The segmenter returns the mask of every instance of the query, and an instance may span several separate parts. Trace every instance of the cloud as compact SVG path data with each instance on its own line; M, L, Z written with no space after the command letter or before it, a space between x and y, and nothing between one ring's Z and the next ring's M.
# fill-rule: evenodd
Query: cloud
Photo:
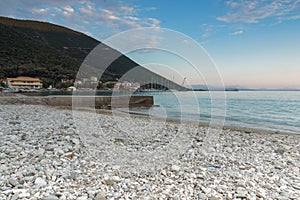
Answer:
M40 8L41 9L35 8L33 8L32 11L34 13L41 14L48 13L48 9Z
M257 23L265 19L269 18L273 18L278 21L283 20L300 19L296 17L299 16L300 8L300 0L264 0L266 1L258 0L227 0L226 4L229 10L227 14L223 16L217 18L217 20L229 23L233 22L252 23Z
M69 27L70 28L87 33L94 36L99 39L105 38L113 34L135 28L148 27L160 27L160 22L158 19L144 16L144 13L149 10L153 10L155 8L139 8L129 3L125 3L125 1L117 0L101 0L97 1L89 0L70 0L66 1L56 0L36 0L26 1L20 0L4 0L0 8L0 13L5 16L26 19L30 19L50 22Z
M63 8L66 9L64 10L70 13L73 13L74 11L74 10L71 6L67 6Z
M240 35L244 33L244 31L242 30L238 30L240 31L236 31L230 34L231 35Z
M221 29L225 28L225 25L217 24L202 24L200 27L202 30L201 38L204 39L205 39L215 34Z
M120 12L121 11L125 14L133 14L134 12L134 8L132 7L125 6L121 6L120 8Z

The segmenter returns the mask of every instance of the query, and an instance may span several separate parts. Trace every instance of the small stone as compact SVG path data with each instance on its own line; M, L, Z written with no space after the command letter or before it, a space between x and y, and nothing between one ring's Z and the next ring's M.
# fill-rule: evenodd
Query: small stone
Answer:
M147 190L146 189L146 187L144 186L140 186L136 189L139 191Z
M115 170L119 170L120 168L120 166L119 165L116 165L112 166L112 169Z
M258 198L262 198L265 199L266 198L265 195L259 192L256 192L255 194Z
M124 178L128 178L132 175L128 172L126 171L122 173L121 172L121 177Z
M54 195L50 195L45 197L44 197L40 200L58 200L60 199L56 196Z
M88 196L81 196L76 199L78 200L87 200L88 198Z
M39 177L37 179L36 177L35 184L36 185L39 187L43 187L47 185L46 181L43 179Z
M27 136L26 134L22 134L21 139L22 140L26 140Z
M280 192L280 196L283 196L289 198L289 194L290 193L286 192L282 191L284 192Z
M200 179L204 179L206 177L201 173L200 175L200 173L196 175L196 178Z
M236 197L243 198L247 198L247 196L246 196L248 192L247 192L245 188L241 187L238 187L236 191L237 195L236 193Z
M300 173L300 169L297 167L293 167L292 170L295 174L299 174Z
M121 180L122 179L118 176L113 176L112 179L114 182L120 182Z
M112 179L108 179L104 181L105 184L109 186L113 186L114 185L114 181Z
M75 144L77 145L80 144L80 140L75 138L74 137L71 141Z
M0 169L1 174L2 173L9 170L9 167L6 166L1 164Z
M9 121L9 124L14 125L21 124L21 122L17 121Z
M176 172L178 172L180 169L180 167L176 165L172 165L171 170L171 171Z
M275 199L280 200L289 200L290 198L286 196L279 196Z
M228 152L228 153L232 153L233 152L232 148L228 147L227 146L224 150Z
M114 138L113 142L116 144L122 144L126 142L124 139L120 138Z
M292 187L297 190L300 190L300 185L294 184L293 183Z
M210 188L208 188L201 186L201 190L206 194L207 194L211 193L212 189Z
M280 148L278 150L277 148L274 152L278 154L282 154L280 155L284 154L285 150Z
M14 187L18 186L19 185L18 181L14 178L10 178L8 182L10 182L8 183Z
M275 184L274 180L270 180L269 183L270 184Z
M19 196L18 194L14 194L11 198L10 200L16 200L20 197Z
M17 193L18 194L20 199L23 198L30 197L30 195L29 191L28 191L25 189L18 189L14 191L15 195Z
M233 199L233 195L232 192L227 192L227 196L226 194L227 199Z
M275 169L279 169L280 170L284 168L282 165L279 164L275 166Z
M207 199L207 196L201 193L199 194L198 195L198 199Z
M290 193L289 198L294 200L295 199L299 199L299 196L293 195L295 194L291 194Z
M46 151L54 151L56 147L57 149L57 146L53 145L47 145L45 148Z
M246 170L248 168L246 166L242 165L238 167L240 168L238 169L242 170Z
M69 158L73 158L74 156L75 155L71 152L68 153L67 154L66 152L65 157Z
M102 193L97 193L94 199L95 200L106 200L106 195Z

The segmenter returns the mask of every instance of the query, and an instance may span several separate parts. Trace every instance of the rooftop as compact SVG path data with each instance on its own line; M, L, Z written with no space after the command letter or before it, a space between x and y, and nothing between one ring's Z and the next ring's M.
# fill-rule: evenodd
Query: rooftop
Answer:
M13 78L7 78L8 81L36 81L40 82L41 80L39 78L35 78L23 76L19 76L21 77Z

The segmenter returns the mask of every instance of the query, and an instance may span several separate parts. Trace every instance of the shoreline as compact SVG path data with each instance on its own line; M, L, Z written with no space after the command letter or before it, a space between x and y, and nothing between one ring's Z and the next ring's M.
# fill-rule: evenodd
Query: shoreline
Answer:
M15 104L20 105L24 104L33 105L39 105L41 104L46 106L58 108L63 109L67 109L72 110L72 106L61 106L49 105L49 103L45 103L42 96L27 96L22 94L16 93L0 93L0 105L3 104ZM223 127L222 125L222 130L227 130L238 131L243 132L247 134L251 133L266 134L273 134L294 135L300 135L299 133L295 133L286 131L280 131L261 129L256 128L252 128L233 126L224 125ZM202 127L209 127L209 123L202 122L198 121L188 120L183 120L172 118L168 118L166 119L158 117L152 116L142 113L137 113L129 111L129 115L136 117L149 118L160 121L161 120L165 120L168 122L178 123L182 123L198 125ZM95 108L96 112L105 113L109 113L113 112L109 109L104 108L106 109L96 109ZM95 110L92 108L82 108L81 110L91 111ZM117 111L124 112L120 110L119 110ZM221 128L219 127L213 127L216 128ZM14 100L12 101L10 103L10 100ZM57 96L52 96L55 97Z
M172 118L168 118L166 119L158 117L152 116L142 113L140 113L121 111L118 110L117 112L128 114L132 117L148 119L150 119L158 121L164 120L167 122L178 124L182 123L187 124L197 125L200 127L206 127L204 128L210 127L208 123L203 122L199 122L191 120L183 120ZM281 131L277 131L261 129L250 128L242 127L228 126L224 125L221 129L224 130L238 131L247 134L253 133L258 134L269 134L290 135L300 136L300 134L288 132ZM97 114L101 114L112 115L113 110L103 109L86 109L82 108L78 110L81 111L92 112L96 111ZM72 108L68 107L55 107L53 108L72 110ZM220 129L220 127L215 127L211 126L211 128L213 128Z
M221 127L224 130L229 129L229 130L245 132L247 134L253 132L261 134L275 134L294 135L300 135L300 133L294 132L296 131L273 130L266 128L255 128L238 126L230 125L225 125ZM27 101L23 100L26 99L32 98L36 100L30 102L25 104L31 104L33 105L40 104L43 100L40 99L44 97L42 96L28 96L21 93L2 93L4 92L0 93L0 104L3 103L2 101L1 103L1 97L8 98L12 97L15 98L15 97L24 98L24 99L18 102L14 102L13 104L23 103ZM170 122L174 121L176 123L181 123L199 124L200 126L207 127L209 126L209 123L192 120L182 120L174 118L165 119ZM146 114L142 113L137 113L129 111L129 112L132 116L136 115L137 116L144 117L142 116L150 117ZM105 105L99 108L96 108L96 110L110 110L109 105ZM151 116L150 115L151 118L159 120L166 120L164 119L159 117ZM55 107L55 101L53 105L49 105L49 103L44 103L44 104ZM67 108L66 106L56 106L58 107ZM9 99L5 101L4 102L4 103L8 103ZM68 108L68 109L72 109L72 106ZM65 95L60 96L65 98ZM57 96L53 96L51 97L55 97ZM144 106L140 106L138 107L142 107ZM214 128L218 128L220 127L216 127ZM105 97L107 96L102 96Z

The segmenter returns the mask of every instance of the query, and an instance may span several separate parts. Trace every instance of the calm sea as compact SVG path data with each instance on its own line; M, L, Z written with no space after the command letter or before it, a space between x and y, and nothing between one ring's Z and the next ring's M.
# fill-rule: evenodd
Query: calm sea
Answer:
M249 91L227 92L214 91L208 92L198 91L200 92L166 92L148 93L154 96L155 103L159 107L154 107L149 110L145 109L135 109L135 111L148 114L159 117L164 117L204 122L205 123L211 123L212 117L216 119L225 119L225 125L235 127L286 132L300 134L300 91ZM226 96L225 102L224 100L224 96Z
M163 118L167 118L180 119L192 121L198 121L206 123L210 123L212 119L216 119L220 120L225 119L225 126L231 126L235 127L285 132L300 134L300 91L247 91L229 92L213 91L209 92L203 91L191 91L187 92L144 92L136 95L154 95L155 106L150 109L140 108L136 109L132 109L133 112L152 115L153 116ZM72 93L68 92L64 93L58 92L56 93L43 93L39 95L71 95ZM111 95L111 92L100 92L95 95ZM120 93L120 95L126 95L126 93Z

